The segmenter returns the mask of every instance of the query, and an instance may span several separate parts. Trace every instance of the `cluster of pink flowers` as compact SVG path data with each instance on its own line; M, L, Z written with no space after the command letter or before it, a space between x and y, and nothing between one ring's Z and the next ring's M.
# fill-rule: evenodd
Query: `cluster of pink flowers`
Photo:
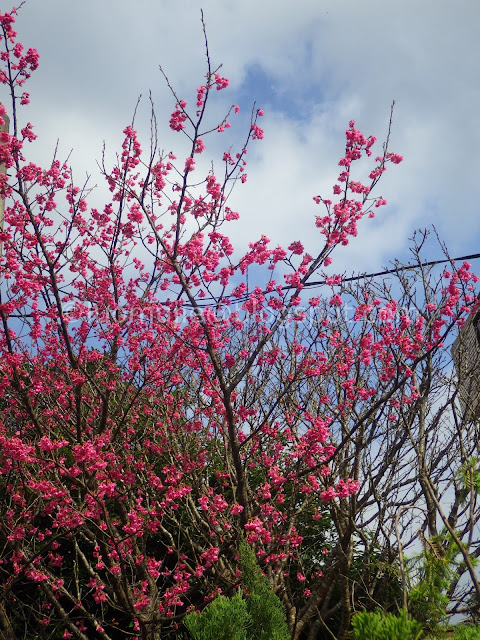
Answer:
M175 131L182 131L185 127L185 122L187 119L187 115L185 111L187 104L185 101L182 101L176 105L175 111L171 114L170 123L170 128Z
M348 478L347 481L340 480L334 487L330 486L324 491L320 495L323 502L328 502L336 498L347 498L357 492L359 488L359 482Z

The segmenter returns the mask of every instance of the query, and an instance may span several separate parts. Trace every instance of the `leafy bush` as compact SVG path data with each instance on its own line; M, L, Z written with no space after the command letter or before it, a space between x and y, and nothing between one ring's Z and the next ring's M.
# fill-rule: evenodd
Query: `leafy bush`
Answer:
M410 591L408 595L409 609L414 617L427 627L433 629L442 621L446 620L446 613L449 602L447 592L455 567L455 558L459 550L447 534L442 534L425 542L425 549L421 554L408 560L407 565L409 572Z
M266 579L262 574L254 553L252 549L245 541L240 544L240 561L243 577L243 584L247 594L247 609L252 621L252 640L289 640L290 637L285 619L283 607L279 599L270 586Z
M251 619L247 611L247 604L239 591L233 598L228 598L220 595L211 602L201 614L193 612L187 615L184 621L185 625L190 632L194 640L247 640L246 629L247 625L250 624Z
M240 544L240 563L243 575L244 592L239 590L235 596L231 598L219 596L209 604L202 613L192 612L186 616L184 623L194 640L289 640L290 637L284 615L282 604L262 574L253 551L245 541Z
M404 611L400 612L400 615L388 614L379 611L375 612L368 612L364 611L356 614L352 620L353 634L354 640L418 640L422 635L422 629L420 623L414 620Z
M474 626L466 624L462 624L455 629L454 636L454 640L480 640L480 626Z

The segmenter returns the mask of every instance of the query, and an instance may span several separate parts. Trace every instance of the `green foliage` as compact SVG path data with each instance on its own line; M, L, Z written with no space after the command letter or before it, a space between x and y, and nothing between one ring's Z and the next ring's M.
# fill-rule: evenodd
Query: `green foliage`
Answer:
M444 591L448 586L448 582L443 575L444 566L436 560L429 558L424 562L425 575L420 581L417 586L412 589L409 594L409 608L415 617L430 627L434 626L446 617L446 610L449 600Z
M247 611L247 604L239 591L233 598L228 598L220 595L211 602L201 614L193 612L187 615L184 620L184 624L190 632L194 640L247 640L246 628L250 623L250 617Z
M192 612L185 617L184 623L194 640L289 640L290 637L284 615L282 604L262 574L253 551L246 542L242 542L240 548L240 563L243 575L243 584L245 591L238 591L236 595L231 598L219 596L208 605L202 613Z
M354 640L418 640L422 635L422 629L421 624L411 618L407 612L403 611L397 616L393 614L386 614L380 611L374 612L368 612L364 611L356 614L352 620L353 636Z
M408 595L409 605L409 610L415 618L430 628L434 627L445 618L449 599L446 593L456 568L456 557L458 550L450 536L445 534L426 541L426 549L417 560L415 585L410 590Z
M475 457L471 457L461 468L459 474L459 479L462 484L462 495L464 502L473 491L476 495L480 494L480 472L479 459Z
M273 591L266 579L262 574L253 551L245 541L240 544L240 561L243 577L242 583L248 595L247 600L247 607L252 623L252 632L250 636L252 640L289 640L290 636L285 620L283 607L279 599Z
M480 627L466 624L462 624L457 627L454 632L454 640L480 640Z

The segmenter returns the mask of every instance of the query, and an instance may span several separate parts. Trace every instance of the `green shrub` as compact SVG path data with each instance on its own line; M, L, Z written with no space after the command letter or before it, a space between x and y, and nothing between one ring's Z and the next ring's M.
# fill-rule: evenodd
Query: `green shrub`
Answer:
M454 634L454 640L480 640L480 627L466 624L462 624L455 629Z
M220 595L213 600L205 609L201 614L193 612L186 616L184 623L194 640L248 640L246 633L246 628L250 621L250 617L247 611L247 605L245 600L243 600L240 591L232 598L228 598Z
M422 629L420 623L412 619L407 613L402 611L398 616L391 614L387 614L379 611L377 612L361 612L356 614L352 620L353 636L354 640L418 640L422 634Z
M457 548L452 542L448 540L448 547L443 549L442 542L447 541L447 537L443 535L429 541L432 546L439 547L439 553L428 549L416 558L412 558L409 563L417 563L416 569L410 568L410 577L416 572L416 579L410 580L412 584L408 596L408 608L416 619L430 629L434 629L438 624L446 619L446 613L449 602L447 591L454 571Z
M251 619L251 640L289 640L290 636L285 619L284 609L279 599L262 573L252 549L245 541L240 544L240 563L243 576L242 585L247 595L247 609Z
M240 564L243 576L242 585L245 591L239 590L235 596L231 598L225 597L220 595L207 606L202 613L192 612L185 617L184 624L194 640L289 640L290 637L285 619L283 607L279 599L274 593L259 567L254 552L247 543L243 542L240 547Z

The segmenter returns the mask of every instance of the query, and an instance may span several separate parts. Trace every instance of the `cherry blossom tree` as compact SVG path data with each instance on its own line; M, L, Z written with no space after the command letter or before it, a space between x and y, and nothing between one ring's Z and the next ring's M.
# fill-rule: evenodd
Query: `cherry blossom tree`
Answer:
M41 638L155 638L175 636L186 613L202 606L221 592L231 595L241 584L237 549L244 537L254 549L268 579L285 606L292 639L314 632L321 605L329 600L332 582L323 575L318 551L350 557L356 525L349 512L365 479L354 465L337 464L380 415L394 423L402 406L415 403L419 396L417 369L438 349L445 333L465 311L474 277L466 266L431 316L432 320L412 325L400 316L393 298L365 289L353 312L359 328L373 308L378 309L376 330L350 334L331 318L342 305L342 293L309 297L307 288L332 261L331 254L357 234L357 223L387 203L373 191L386 168L403 160L388 149L388 137L379 155L372 155L376 138L364 136L351 120L333 198L313 197L321 212L311 220L319 239L319 252L310 256L297 238L286 248L272 247L266 235L252 241L245 253L236 252L225 230L240 216L228 204L233 185L245 183L247 148L263 139L262 109L254 109L242 146L225 151L205 172L202 167L209 140L224 133L240 109L234 105L215 127L207 126L207 107L230 83L211 62L207 46L207 68L192 106L172 91L174 106L168 126L182 138L177 155L160 151L154 110L148 151L143 148L133 122L124 129L124 141L115 167L104 161L103 174L111 196L100 207L88 185L76 187L70 168L56 158L42 167L28 160L28 148L36 139L32 124L22 117L30 100L24 85L40 61L36 49L23 49L14 30L16 10L1 14L2 44L0 80L11 95L9 105L0 105L0 118L9 113L12 130L1 134L0 159L7 171L0 175L0 196L5 199L0 265L0 505L0 632L6 640L26 635ZM354 173L359 159L371 159L368 177L361 182ZM330 276L326 287L340 285L341 276Z

